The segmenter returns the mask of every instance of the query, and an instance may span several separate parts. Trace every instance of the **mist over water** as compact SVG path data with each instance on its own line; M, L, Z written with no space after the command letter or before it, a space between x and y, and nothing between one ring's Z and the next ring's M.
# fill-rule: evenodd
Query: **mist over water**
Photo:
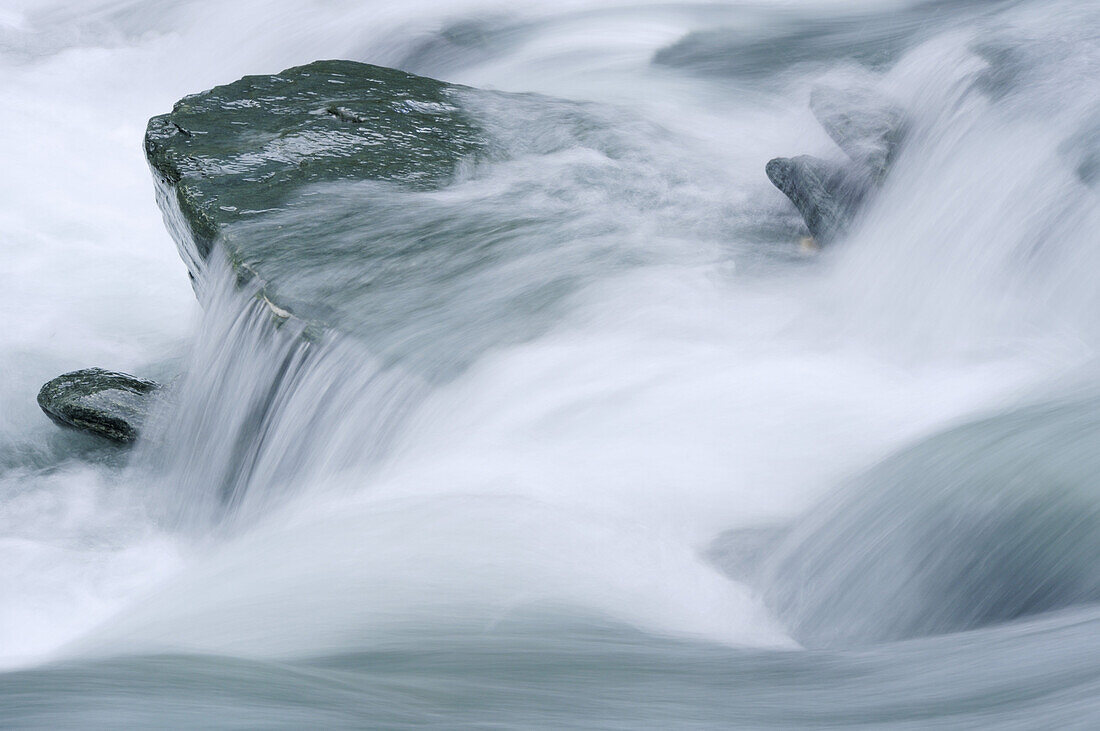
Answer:
M665 727L911 726L1088 727L1095 716L1100 493L1094 485L1100 190L1100 11L1084 0L1016 2L503 3L15 2L0 11L0 246L0 372L0 725ZM451 186L413 193L371 183L314 187L346 226L349 253L369 240L369 271L300 268L320 310L355 326L317 336L293 321L277 328L260 299L214 262L193 287L157 205L141 142L147 120L190 92L324 58L354 59L483 89L530 95L528 117L485 103L474 111L507 155L460 167ZM839 242L813 255L800 251L801 220L763 173L769 158L807 153L842 158L806 105L816 84L876 89L906 110L907 139L886 181ZM171 382L142 438L129 454L51 425L33 401L40 385L61 372L96 365ZM325 222L291 214L268 224L308 240Z

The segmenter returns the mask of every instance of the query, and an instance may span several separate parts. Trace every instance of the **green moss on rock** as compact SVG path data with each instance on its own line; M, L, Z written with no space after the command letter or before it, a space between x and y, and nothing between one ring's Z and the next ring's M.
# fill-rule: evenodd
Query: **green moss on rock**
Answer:
M273 252L257 250L251 237L237 236L234 230L285 208L309 187L339 181L381 181L424 191L450 182L459 161L484 149L483 133L461 107L458 87L396 70L348 61L320 61L272 75L252 76L180 100L171 113L150 119L145 139L145 152L159 182L160 203L192 276L198 278L215 243L223 245L229 264L243 283L258 275L265 299L282 310L295 312L294 304L269 286L276 272L265 270ZM300 248L319 247L316 240L299 242ZM281 241L279 256L295 254Z

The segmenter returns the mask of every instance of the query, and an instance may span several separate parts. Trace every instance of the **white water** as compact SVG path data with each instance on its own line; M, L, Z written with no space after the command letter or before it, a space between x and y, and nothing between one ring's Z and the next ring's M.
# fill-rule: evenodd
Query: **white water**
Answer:
M766 28L773 17L817 11L830 3L759 4L750 13L733 6L558 2L510 10L505 5L414 3L90 3L71 10L63 4L18 2L0 13L0 161L0 236L5 264L0 271L0 404L4 471L0 475L0 633L0 664L25 665L74 654L179 650L262 657L306 656L383 646L401 633L475 634L528 609L598 615L656 633L756 648L797 646L749 588L722 575L700 553L719 531L797 517L840 480L917 436L1015 399L1089 362L1095 350L1097 194L1076 180L1062 148L1096 110L1096 14L1082 3L1046 3L945 32L911 50L881 78L844 63L797 70L765 84L699 77L651 65L652 54L694 29L741 24ZM370 353L351 343L328 343L289 392L247 482L240 514L222 527L177 523L180 513L212 517L201 503L227 462L243 393L266 386L281 346L244 315L243 298L218 290L202 316L156 207L140 144L145 122L184 95L240 77L328 57L394 64L449 18L499 15L522 27L496 55L417 70L449 81L615 104L667 130L670 148L652 155L671 180L658 213L640 205L611 211L613 247L646 255L647 266L603 273L571 296L553 325L525 341L489 350L455 380L429 385L412 374L374 374ZM768 157L806 152L832 154L804 102L812 82L856 79L875 82L914 113L912 139L883 191L845 245L814 260L764 264L720 222L786 216L785 202L762 175ZM158 376L188 369L176 406L130 468L71 458L33 401L39 385L62 371L93 365ZM980 33L1028 38L1028 92L999 106L967 89L986 64L967 48ZM501 186L532 173L519 166L492 179ZM328 404L320 422L309 421L318 402Z

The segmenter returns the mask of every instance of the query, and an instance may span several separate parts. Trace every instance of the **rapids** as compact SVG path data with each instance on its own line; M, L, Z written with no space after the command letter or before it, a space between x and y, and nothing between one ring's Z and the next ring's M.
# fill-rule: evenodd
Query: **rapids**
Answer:
M715 2L243 0L9 0L0 11L0 245L0 722L0 726L412 727L487 728L1094 727L1100 714L1100 537L1098 380L1100 225L1100 9L1087 0L775 0ZM273 321L225 267L209 266L193 288L156 204L140 140L147 120L190 92L324 58L356 59L460 84L583 105L585 124L569 129L553 114L513 120L483 109L509 155L465 170L440 191L399 192L379 184L327 185L312 191L379 247L380 276L351 295L348 263L310 271L333 285L319 307L357 312L357 330L313 338ZM843 239L813 256L798 251L801 221L763 173L772 156L841 156L806 107L811 88L820 84L869 86L897 101L909 117L906 141L888 178ZM172 382L132 453L52 426L33 401L40 385L63 371L96 365ZM318 222L295 217L276 224L308 240Z

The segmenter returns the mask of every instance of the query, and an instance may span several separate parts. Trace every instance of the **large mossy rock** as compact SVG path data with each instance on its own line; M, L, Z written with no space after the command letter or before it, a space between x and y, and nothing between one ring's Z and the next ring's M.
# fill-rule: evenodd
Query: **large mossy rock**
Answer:
M122 443L130 443L136 439L150 408L154 392L159 389L158 383L126 374L97 368L89 368L64 374L46 383L37 396L38 405L55 423Z
M372 353L388 362L405 361L432 374L463 366L487 347L523 336L552 316L552 308L592 271L582 256L557 253L607 234L606 203L600 196L616 195L634 202L632 165L647 170L634 145L635 129L619 132L625 116L615 110L536 95L479 90L351 61L320 61L272 75L252 76L180 100L171 113L150 120L144 146L157 183L158 201L202 299L213 276L229 267L239 286L255 294L278 321L303 326L307 337L332 332L368 343ZM562 162L579 150L591 151L598 164ZM582 201L558 203L568 194Z
M696 150L665 130L620 108L543 96L474 89L351 61L320 61L271 75L251 76L180 100L171 113L151 119L144 144L158 187L158 202L205 303L210 284L228 269L240 287L292 328L362 343L384 365L401 364L428 378L445 378L475 361L485 350L528 338L553 325L571 296L596 278L647 262L652 250L647 241L625 247L645 226L657 243L664 238L729 232L730 239L756 235L757 216L734 216L697 185L698 170L722 170L709 160L683 160Z
M395 70L346 61L322 61L265 76L251 76L180 100L169 114L150 119L145 138L145 153L159 181L159 201L193 279L201 281L206 261L215 245L220 243L240 279L260 278L266 298L282 313L309 307L311 297L296 297L291 280L308 280L311 272L301 270L329 259L323 240L257 234L252 224L272 219L272 214L307 207L302 197L333 181L384 181L416 189L429 189L450 181L460 160L484 148L484 135L460 106L458 87Z

